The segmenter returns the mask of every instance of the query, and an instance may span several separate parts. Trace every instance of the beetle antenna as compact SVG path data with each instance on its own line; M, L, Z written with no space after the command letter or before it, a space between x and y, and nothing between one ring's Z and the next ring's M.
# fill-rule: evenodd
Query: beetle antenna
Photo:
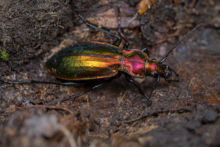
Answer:
M165 62L167 58L170 54L171 52L172 54L172 51L178 47L187 37L201 26L201 24L198 24L197 26L193 28L190 32L187 33L174 45L167 53L160 61L159 63L161 63Z

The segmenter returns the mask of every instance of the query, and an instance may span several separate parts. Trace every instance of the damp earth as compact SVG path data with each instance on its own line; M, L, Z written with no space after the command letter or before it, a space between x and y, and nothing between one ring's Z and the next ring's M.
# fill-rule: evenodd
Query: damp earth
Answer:
M22 81L28 80L59 81L54 77L50 75L44 65L46 60L55 52L72 44L83 41L100 41L110 43L114 43L114 38L103 33L89 28L83 24L74 12L77 11L95 25L102 26L117 34L117 15L115 11L120 4L121 12L121 24L124 35L130 43L129 49L141 49L147 47L150 51L150 57L158 60L188 32L196 26L201 25L197 30L187 36L184 40L168 58L166 63L179 73L179 82L168 83L162 79L152 96L152 106L148 107L139 93L133 86L127 82L124 76L107 83L102 87L86 94L72 101L59 102L60 98L70 97L89 88L91 85L73 87L68 86L37 84L21 85L12 85L0 83L0 146L117 146L130 146L134 147L145 146L179 146L183 147L194 146L220 146L220 67L220 17L219 13L220 3L216 0L160 0L149 10L143 15L134 18L138 1L132 0L46 0L27 0L23 1L3 0L0 3L0 79ZM147 78L141 85L145 92L149 93L154 79ZM7 59L2 57L3 51L9 55Z

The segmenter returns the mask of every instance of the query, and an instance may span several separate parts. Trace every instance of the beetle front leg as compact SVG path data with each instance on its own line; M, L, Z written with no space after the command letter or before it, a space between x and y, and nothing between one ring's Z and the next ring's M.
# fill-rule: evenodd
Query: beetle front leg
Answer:
M147 104L149 107L152 103L151 99L150 101L150 96L147 96L140 87L136 81L133 81L135 80L131 77L132 76L126 75L126 79L131 83L138 89L141 94L142 95L146 98L147 102Z
M158 74L157 78L153 84L152 89L150 93L149 97L151 97L153 92L156 88L158 84L160 81L160 76Z

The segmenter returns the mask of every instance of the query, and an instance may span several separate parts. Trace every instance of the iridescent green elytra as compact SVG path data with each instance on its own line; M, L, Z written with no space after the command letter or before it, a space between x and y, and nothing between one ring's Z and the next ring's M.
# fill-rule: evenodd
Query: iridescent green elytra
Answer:
M85 80L105 78L115 76L118 72L118 68L120 68L120 61L122 54L119 50L119 48L115 46L109 44L105 44L98 42L90 42L86 43L81 43L74 45L71 46L62 50L56 54L46 62L46 67L48 68L49 72L56 76L58 79L75 81L78 80Z

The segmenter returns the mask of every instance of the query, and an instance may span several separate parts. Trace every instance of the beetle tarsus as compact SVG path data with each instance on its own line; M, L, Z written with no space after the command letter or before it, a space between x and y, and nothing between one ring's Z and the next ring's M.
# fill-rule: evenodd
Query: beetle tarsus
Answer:
M157 77L154 83L153 84L149 97L151 97L153 93L153 92L156 88L158 84L160 81L160 76L157 76Z
M124 49L128 49L129 43L125 37L124 36L122 32L121 26L121 22L120 11L120 4L117 8L117 13L118 11L117 15L118 13L118 33L121 38L125 41L125 43L123 47ZM120 45L120 44L119 43L119 45Z
M165 80L169 83L174 82L179 82L179 79L175 79L177 80Z

